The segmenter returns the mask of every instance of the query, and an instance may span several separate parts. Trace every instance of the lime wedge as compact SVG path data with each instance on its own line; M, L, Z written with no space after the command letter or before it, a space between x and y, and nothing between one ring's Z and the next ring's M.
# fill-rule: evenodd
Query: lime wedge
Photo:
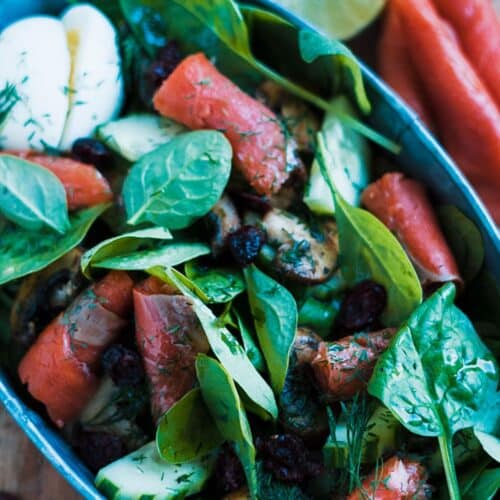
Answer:
M329 37L341 40L345 40L353 37L374 20L379 15L387 0L274 0L279 4L288 9L317 28Z

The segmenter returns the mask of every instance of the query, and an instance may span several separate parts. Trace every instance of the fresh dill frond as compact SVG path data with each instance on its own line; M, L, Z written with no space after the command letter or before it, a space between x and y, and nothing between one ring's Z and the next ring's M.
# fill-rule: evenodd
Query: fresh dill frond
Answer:
M329 407L328 416L330 431L330 435L325 446L324 454L330 466L337 472L336 481L336 490L347 494L362 485L361 470L364 436L367 431L370 418L373 412L373 406L368 399L366 393L358 393L350 402L341 402L341 412L337 418Z
M16 89L15 85L7 82L3 89L0 92L0 128L4 124L9 114L15 105L20 99Z

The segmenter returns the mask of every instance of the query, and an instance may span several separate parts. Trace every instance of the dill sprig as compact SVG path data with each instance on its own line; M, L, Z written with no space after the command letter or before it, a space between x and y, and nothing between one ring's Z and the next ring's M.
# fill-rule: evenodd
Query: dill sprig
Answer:
M336 482L338 490L347 493L362 485L361 474L361 468L363 448L363 438L368 428L368 423L373 411L372 406L368 400L366 393L358 393L350 402L341 402L341 411L338 419L334 414L332 410L328 408L328 416L330 431L330 436L328 441L333 444L333 448L338 448L339 454L346 456L343 465L337 469L338 474ZM339 434L343 435L340 442L339 440ZM343 433L339 432L341 425Z
M0 127L3 125L12 109L19 100L19 96L16 89L15 85L7 82L4 88L0 92Z

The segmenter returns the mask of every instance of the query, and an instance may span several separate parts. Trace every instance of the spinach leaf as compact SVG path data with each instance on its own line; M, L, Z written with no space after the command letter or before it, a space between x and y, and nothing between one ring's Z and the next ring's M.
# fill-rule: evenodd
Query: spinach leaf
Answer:
M340 266L343 275L350 286L366 279L370 279L384 286L388 297L387 306L382 317L383 322L388 326L398 326L409 316L422 300L422 289L415 270L402 247L395 237L378 219L368 212L362 209L349 206L340 196L335 195L336 212L339 236L340 256Z
M455 296L455 286L451 283L444 286L418 307L401 329L378 361L368 387L369 393L379 398L395 415L407 429L418 435L438 437L451 499L459 498L458 486L453 461L452 438L456 431L472 426L479 420L478 412L486 402L494 397L498 380L498 372L494 358L479 338L468 318L453 303Z
M221 445L224 440L204 402L200 388L194 388L173 405L164 415L159 422L156 433L156 441L159 454L166 461L172 463L180 463L187 462L201 458Z
M290 353L295 337L297 326L297 308L295 300L289 291L273 279L266 275L253 265L244 269L245 278L247 283L249 301L259 342L268 368L273 389L278 394L282 391L288 369Z
M157 266L175 266L202 255L210 254L210 250L209 246L203 243L191 242L173 241L154 246L153 248L108 257L93 263L94 267L119 270L136 270L141 271Z
M207 213L219 199L227 183L231 169L232 148L221 132L204 130L186 133L175 137L168 143L143 156L131 169L124 182L123 191L124 202L129 224L134 225L143 222L148 222L173 229L181 229L190 225L193 221Z
M160 227L154 227L127 233L105 240L84 253L81 259L81 267L84 275L90 278L91 267L103 260L115 257L122 254L131 252L151 243L151 240L160 240L171 239L172 235L167 229Z
M265 370L265 366L264 359L255 341L254 334L247 325L242 316L236 311L234 311L238 326L245 352L255 368L260 372L263 372Z
M500 487L500 468L493 469L487 469L482 472L463 497L463 500L492 500Z
M261 409L257 413L263 418L269 418L276 419L278 414L277 404L271 389L249 360L243 348L226 327L221 324L213 313L193 292L185 283L186 278L174 269L153 268L148 271L152 274L176 287L183 294L191 298L194 310L203 328L212 351L232 377L255 405L254 409Z
M240 271L236 268L232 267L213 267L205 266L197 261L191 261L186 263L185 268L185 274L204 294L208 298L208 302L215 303L228 303L245 290L246 286Z
M63 185L57 177L47 169L35 164L14 156L1 154L0 159L0 211L6 218L27 230L36 231L48 227L62 234L69 229L69 222L66 195Z
M477 276L482 267L484 260L484 247L481 234L472 221L465 216L462 212L452 205L447 205L438 208L437 213L440 223L442 229L447 241L450 246L458 264L461 276L468 282Z
M227 440L233 443L234 448L243 466L252 498L257 498L257 481L255 465L255 458L256 454L250 426L246 414L234 383L228 371L218 362L214 359L199 353L196 360L196 371L203 398L222 436Z
M365 92L361 70L357 62L355 57L349 49L339 41L328 38L315 31L309 30L301 30L299 33L299 46L302 57L307 63L311 63L320 57L327 56L333 58L333 63L337 71L341 74L343 78L349 78L360 109L366 113L370 113L371 107Z
M493 399L488 399L484 408L480 411L479 420L474 427L474 433L481 444L485 452L498 462L500 462L500 393L497 393Z
M370 149L366 140L357 132L343 123L340 115L354 116L354 110L345 96L339 96L331 102L332 110L326 113L321 130L318 134L318 143L315 161L313 162L304 197L304 201L313 212L319 215L333 215L335 210L328 186L322 175L318 162L323 162L325 171L327 172L337 191L347 202L354 206L360 206L362 192L369 182Z
M110 205L102 204L75 213L70 218L70 228L63 236L49 229L38 232L25 230L9 225L3 229L0 241L0 285L7 282L43 269L62 256L81 242L92 224Z

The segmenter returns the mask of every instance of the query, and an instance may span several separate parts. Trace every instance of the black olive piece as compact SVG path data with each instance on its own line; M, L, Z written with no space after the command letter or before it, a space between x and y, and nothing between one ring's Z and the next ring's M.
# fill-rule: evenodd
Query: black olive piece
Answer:
M264 231L256 226L249 225L245 225L240 228L229 235L228 242L230 252L238 264L244 267L249 265L255 261L260 251L266 240L266 236Z
M104 352L101 358L101 362L103 369L111 378L116 385L122 386L138 385L143 381L145 376L141 358L138 353L119 344L113 344Z
M112 154L105 144L96 139L90 138L79 138L72 144L71 157L76 160L95 166L99 170L104 170L112 167L114 163L114 159Z
M127 447L120 437L104 432L96 432L80 430L75 440L75 447L77 452L84 462L92 471L96 472L107 465L117 460L128 453Z
M322 467L314 458L302 439L298 436L291 434L279 434L268 437L257 437L256 444L258 454L263 458L264 468L273 475L275 479L286 483L299 484L310 478L315 477L321 473Z
M221 495L227 494L240 488L246 484L246 481L244 471L240 461L231 446L226 443L223 446L217 458L215 469L215 476L216 488Z
M366 280L358 284L348 291L342 302L337 321L337 325L346 330L352 332L358 332L370 327L376 322L386 306L387 300L387 294L385 288L374 281Z

